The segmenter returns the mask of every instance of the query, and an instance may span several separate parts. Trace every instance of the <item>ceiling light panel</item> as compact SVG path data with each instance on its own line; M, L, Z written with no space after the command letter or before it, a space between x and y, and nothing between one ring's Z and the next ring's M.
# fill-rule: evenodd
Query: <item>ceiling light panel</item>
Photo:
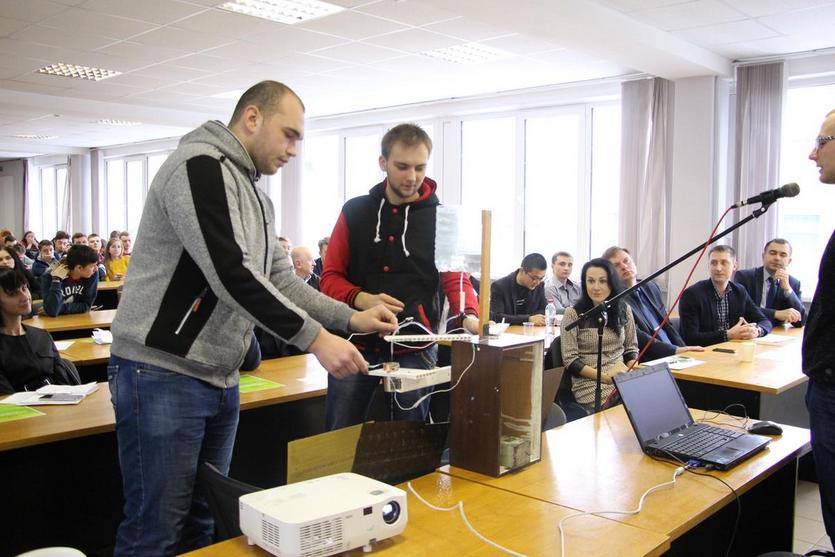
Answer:
M235 0L218 5L219 9L287 24L295 24L305 21L337 13L343 11L345 8L332 4L316 0Z
M59 136L51 135L24 134L17 134L12 136L13 137L18 139L35 140L48 140L55 139Z
M58 63L45 66L37 70L36 73L79 79L94 81L98 81L121 74L123 72L72 64Z
M112 126L134 126L141 125L141 122L115 119L99 119L95 121L96 124Z
M453 63L462 64L472 64L485 62L507 58L513 56L509 52L491 47L478 43L466 43L449 47L435 49L422 52L423 55Z

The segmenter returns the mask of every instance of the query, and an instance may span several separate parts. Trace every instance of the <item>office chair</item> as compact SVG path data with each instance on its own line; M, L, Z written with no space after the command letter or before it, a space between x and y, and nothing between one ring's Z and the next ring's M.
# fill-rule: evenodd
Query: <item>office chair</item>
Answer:
M564 373L557 391L557 397L556 402L564 412L568 422L579 419L588 415L588 413L582 406L578 404L572 393L571 373ZM549 362L552 367L559 367L563 366L560 337L556 337L551 343L548 354Z
M238 500L240 496L257 491L261 489L228 477L224 475L212 464L205 462L199 467L197 481L201 488L205 490L209 508L215 522L215 543L242 535L239 525L239 504Z
M547 417L542 426L542 432L564 425L568 420L566 414L560 406L555 401L552 405Z

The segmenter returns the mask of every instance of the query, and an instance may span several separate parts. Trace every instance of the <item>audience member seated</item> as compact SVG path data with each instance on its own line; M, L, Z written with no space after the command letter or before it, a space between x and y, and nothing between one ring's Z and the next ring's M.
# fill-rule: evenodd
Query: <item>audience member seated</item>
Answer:
M54 257L60 261L66 254L70 244L70 237L66 231L59 230L56 234L52 241L54 249Z
M733 280L744 287L753 301L771 321L775 325L789 323L796 327L803 326L807 312L801 298L800 281L787 273L787 269L792 260L792 246L786 239L776 238L767 243L762 254L763 266L737 271Z
M32 266L32 273L36 278L40 278L52 265L58 261L54 254L54 247L52 241L48 240L41 240L39 243L39 253Z
M72 245L89 245L88 238L83 232L77 232L72 235L71 242Z
M291 250L290 254L294 269L296 275L314 289L319 290L319 277L313 272L314 262L312 255L309 249L303 246L297 246Z
M7 248L11 249L12 247L17 241L16 237L12 234L10 233L3 237L3 246Z
M15 252L11 248L0 247L0 268L8 268L13 269L24 276L27 282L31 295L37 298L40 298L40 289L38 281L29 270L27 270Z
M104 263L104 250L103 250L100 236L94 233L92 233L87 236L88 240L88 244L98 255L98 271L99 281L103 281L106 280L106 269Z
M319 277L321 277L325 263L326 255L330 239L331 237L327 236L319 240L318 245L319 257L315 261L313 272Z
M544 290L546 301L552 301L556 308L558 314L563 314L566 308L573 306L578 302L581 296L581 290L580 286L569 278L573 268L573 256L567 252L559 251L552 256L552 275L548 276L545 282Z
M46 384L77 384L78 382L67 370L68 364L62 361L49 333L41 329L22 325L22 319L29 316L32 310L31 296L25 278L13 269L0 268L0 394L6 395L21 391L37 389Z
M625 300L632 310L637 332L639 349L642 351L666 315L667 311L660 289L654 282L648 282L639 289L626 296ZM671 321L668 321L660 331L651 345L644 354L642 361L649 361L687 351L704 351L702 346L687 346L681 334ZM627 249L613 245L604 252L603 257L611 263L618 274L624 289L632 287L639 281L636 264Z
M508 275L497 280L491 285L490 319L496 322L506 322L512 324L520 324L526 322L532 322L536 325L541 326L545 324L544 311L547 303L545 298L543 281L546 275L547 264L545 259L540 253L532 253L524 257L519 268Z
M21 242L16 242L12 247L13 252L15 253L22 263L26 269L31 271L31 268L34 262L34 260L28 257L27 253L25 248Z
M565 370L572 375L572 391L577 402L590 413L594 411L594 394L596 385L598 337L596 316L585 320L572 330L562 330L560 344ZM614 389L613 377L626 371L638 355L638 345L635 324L631 309L628 304L618 301L607 312L607 322L603 332L602 353L602 400L606 399ZM623 290L613 266L606 259L596 258L584 264L581 274L582 299L574 306L566 309L563 324L574 322L579 314L585 312Z
M129 231L122 231L118 234L122 244L122 254L125 256L130 256L132 252L132 240Z
M25 231L23 238L22 243L26 251L28 257L33 260L36 259L39 253L39 248L38 241L35 237L33 231Z
M107 242L105 257L105 264L107 280L112 281L119 281L124 279L129 265L130 255L123 255L123 250L122 241L118 238L112 238Z
M89 246L75 245L68 250L67 256L50 271L43 274L41 278L41 290L44 301L43 308L45 313L50 316L65 314L82 313L90 311L96 296L98 284L97 263L97 257L94 251Z
M709 250L709 265L710 279L699 281L685 290L679 305L682 336L686 342L706 346L735 339L742 340L750 340L767 334L772 328L771 322L751 299L743 286L730 280L736 268L736 254L732 247L725 245L716 245Z

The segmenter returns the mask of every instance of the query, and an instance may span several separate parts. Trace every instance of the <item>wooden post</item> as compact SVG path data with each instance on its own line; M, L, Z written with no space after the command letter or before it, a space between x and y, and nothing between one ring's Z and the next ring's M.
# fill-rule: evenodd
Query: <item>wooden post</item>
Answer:
M479 330L483 339L489 336L490 298L491 287L490 272L491 232L491 210L482 210L482 228L481 257L480 264L481 268L479 296L480 303L479 312Z

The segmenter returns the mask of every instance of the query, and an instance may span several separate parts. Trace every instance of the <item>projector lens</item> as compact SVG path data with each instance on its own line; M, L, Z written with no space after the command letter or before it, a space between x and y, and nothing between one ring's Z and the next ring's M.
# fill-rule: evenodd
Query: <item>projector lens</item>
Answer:
M400 506L396 501L392 501L385 504L382 509L382 514L384 522L388 524L392 524L396 522L400 515Z

